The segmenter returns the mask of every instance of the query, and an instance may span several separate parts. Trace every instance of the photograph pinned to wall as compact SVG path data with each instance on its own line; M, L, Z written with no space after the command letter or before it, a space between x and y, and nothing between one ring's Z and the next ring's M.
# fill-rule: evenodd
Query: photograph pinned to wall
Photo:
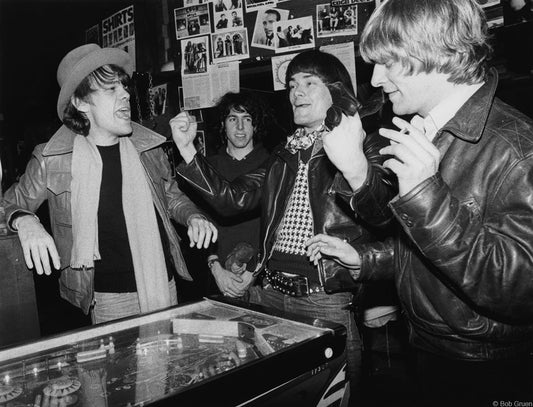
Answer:
M209 3L209 0L184 0L184 6L197 5L202 4Z
M206 156L206 146L204 132L203 130L198 130L195 138L193 142L197 152L198 152L204 156Z
M247 13L260 9L260 8L276 6L277 2L276 0L243 0L245 1L245 5L246 11Z
M198 5L190 6L174 9L175 28L176 34L176 39L184 38L204 34L210 33L211 30L210 25L210 20L208 8L208 4L200 4Z
M358 5L338 6L334 7L327 3L325 4L316 5L317 36L319 38L335 36L356 35L358 34Z
M286 89L286 85L285 78L287 68L290 62L298 53L294 53L292 54L288 54L277 56L273 56L271 59L273 79L274 91L282 90Z
M212 0L214 13L215 12L219 12L233 10L238 9L242 9L242 0Z
M228 30L224 32L213 34L211 35L212 53L212 59L214 63L217 63L241 60L249 57L249 52L247 32L245 28L234 30Z
M192 37L185 40L181 40L181 51L182 59L181 63L182 69L182 74L185 75L202 74L207 72L208 66L208 36Z
M243 27L243 13L242 8L223 12L215 12L215 19L214 17L215 25L215 32L218 32L233 28Z
M86 44L92 43L100 45L101 41L100 40L100 29L99 24L96 24L85 31L85 40Z
M275 50L277 53L281 52L294 51L315 47L315 41L313 29L313 20L311 16L303 17L274 23L274 29L276 33L275 40Z
M155 86L149 89L150 99L150 105L152 116L158 116L165 113L166 107L167 85L166 83L161 85Z
M275 43L276 33L274 27L274 23L287 20L289 15L289 10L286 10L274 8L265 8L258 11L257 14L254 29L251 46L268 49L275 50Z
M178 86L178 97L179 109L181 112L184 108L184 101L183 92L183 88L182 86Z
M196 123L203 123L203 118L202 109L192 109L194 110L190 110L186 111L191 115L194 116Z

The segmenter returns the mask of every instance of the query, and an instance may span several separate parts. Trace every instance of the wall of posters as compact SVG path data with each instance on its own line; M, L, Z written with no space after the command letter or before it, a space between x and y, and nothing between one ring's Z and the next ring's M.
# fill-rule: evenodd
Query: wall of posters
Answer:
M134 6L132 5L121 10L102 20L102 47L111 47L123 49L125 51L129 54L133 62L133 68L135 71L136 65L135 32L134 17Z

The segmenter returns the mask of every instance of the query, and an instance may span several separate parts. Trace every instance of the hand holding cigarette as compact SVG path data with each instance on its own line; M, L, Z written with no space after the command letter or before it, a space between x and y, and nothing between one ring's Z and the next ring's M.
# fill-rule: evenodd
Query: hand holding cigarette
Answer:
M440 154L438 150L425 135L422 129L402 119L395 117L392 123L398 127L400 131L383 128L379 130L380 135L391 140L391 145L381 149L379 154L386 155L390 155L394 157L385 161L383 166L390 169L397 175L399 184L399 195L400 197L406 194L423 181L437 173L440 160Z

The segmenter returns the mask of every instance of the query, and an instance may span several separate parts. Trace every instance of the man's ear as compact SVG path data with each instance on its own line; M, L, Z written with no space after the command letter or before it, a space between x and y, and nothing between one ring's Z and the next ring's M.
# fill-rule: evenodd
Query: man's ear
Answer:
M73 95L72 97L71 95L71 102L75 108L79 111L83 113L87 113L89 109L89 103Z

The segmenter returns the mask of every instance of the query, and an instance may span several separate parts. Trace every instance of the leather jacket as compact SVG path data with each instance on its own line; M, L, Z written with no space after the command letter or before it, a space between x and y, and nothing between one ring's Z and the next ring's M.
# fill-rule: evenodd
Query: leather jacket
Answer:
M495 97L497 74L493 69L485 83L438 133L433 142L441 153L439 172L390 205L401 228L399 239L384 243L355 246L363 259L359 280L367 281L394 276L401 303L409 325L411 344L421 349L450 358L472 360L491 360L517 358L533 349L533 121Z
M376 240L376 234L393 218L386 205L395 193L381 166L381 157L378 152L388 141L375 133L365 137L364 149L369 162L369 167L365 184L354 194L342 176L328 158L319 140L315 143L314 150L309 162L308 172L309 194L314 233L324 233L342 238L352 242L366 242ZM298 154L292 154L281 144L273 152L270 158L263 166L236 179L230 183L218 175L215 169L198 153L189 164L181 163L176 171L224 217L248 211L260 206L261 210L260 236L261 242L255 276L262 271L272 254L277 232L284 215L295 183L298 166ZM337 193L351 199L352 207L338 198ZM318 267L328 267L328 263L337 264L332 261L324 261Z
M86 270L72 270L69 266L72 244L72 227L70 190L72 153L75 134L63 125L47 143L38 145L34 150L25 172L18 183L13 184L4 194L6 218L10 226L12 216L19 212L34 213L44 201L48 200L52 233L61 261L60 293L62 297L87 313L93 298L93 273ZM179 190L176 181L172 178L168 161L162 149L158 148L166 138L132 121L133 132L130 138L139 153L150 183L155 207L159 214L168 237L173 262L178 275L187 280L193 280L187 269L179 245L180 240L170 218L184 225L191 215L200 213L196 206Z

